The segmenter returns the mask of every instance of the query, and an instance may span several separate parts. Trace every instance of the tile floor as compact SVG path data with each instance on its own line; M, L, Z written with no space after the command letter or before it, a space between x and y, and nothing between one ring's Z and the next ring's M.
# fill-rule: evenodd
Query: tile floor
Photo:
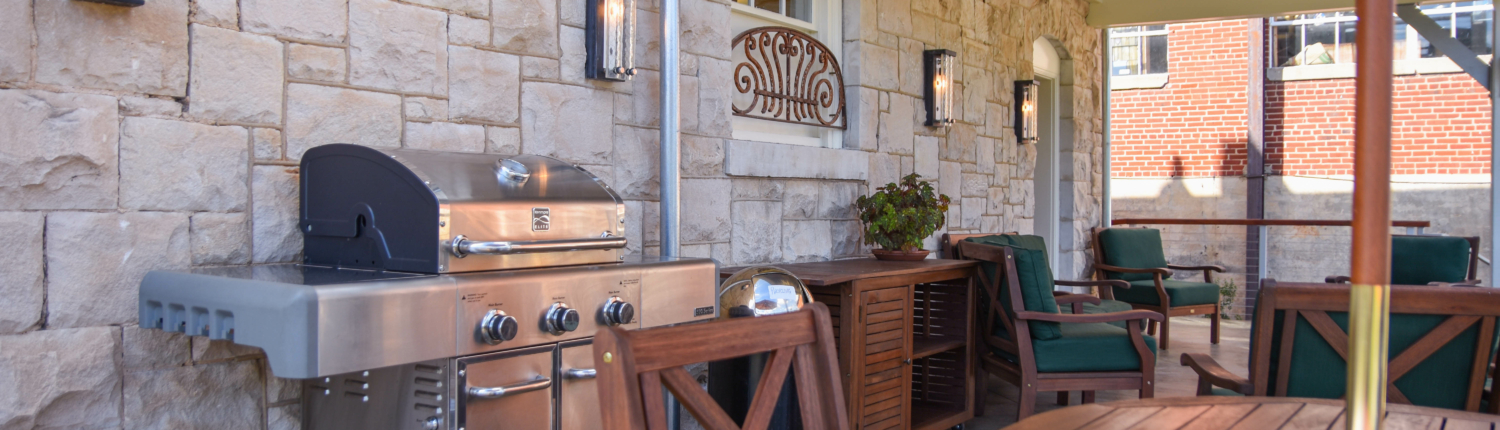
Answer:
M1236 374L1248 376L1247 367L1250 325L1248 321L1223 321L1221 328L1221 342L1218 346L1210 343L1210 329L1209 320L1199 317L1177 317L1172 319L1172 349L1158 352L1156 374L1156 397L1186 397L1195 395L1198 378L1192 370L1179 364L1181 354L1191 352L1204 352L1210 354L1223 366ZM989 385L990 393L984 416L976 418L965 424L967 430L991 430L1005 427L1016 422L1018 390L1015 386L997 379L991 379ZM1138 397L1137 391L1100 391L1096 394L1098 402L1131 399ZM1055 392L1039 393L1037 408L1039 413L1065 407L1057 405ZM1080 398L1078 391L1069 395L1075 406Z

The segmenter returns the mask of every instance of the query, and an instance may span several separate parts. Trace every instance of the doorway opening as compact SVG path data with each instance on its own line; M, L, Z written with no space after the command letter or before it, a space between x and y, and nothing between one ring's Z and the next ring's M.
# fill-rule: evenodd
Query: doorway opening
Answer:
M1082 260L1083 235L1075 230L1074 191L1074 130L1072 106L1073 94L1072 61L1061 44L1044 35L1033 42L1033 64L1035 79L1039 82L1038 105L1038 140L1035 146L1036 162L1032 177L1034 202L1033 231L1046 240L1048 257L1056 273L1069 279L1078 279L1087 274L1081 272L1088 265Z

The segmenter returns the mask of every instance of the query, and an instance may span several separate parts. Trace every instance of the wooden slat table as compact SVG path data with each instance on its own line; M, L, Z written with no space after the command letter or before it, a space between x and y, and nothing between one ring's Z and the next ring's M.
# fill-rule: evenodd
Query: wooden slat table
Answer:
M974 261L932 259L912 262L857 259L821 262L774 265L798 276L807 286L814 299L830 308L850 418L853 429L945 429L973 418L974 365L971 323ZM742 268L724 268L720 275L728 277Z
M1206 396L1195 397L1142 399L1083 405L1058 409L1031 417L1006 428L1017 430L1125 429L1331 429L1344 429L1344 402L1339 400L1280 397L1252 397ZM1425 429L1473 429L1500 430L1500 416L1462 411L1397 404L1387 404L1386 430Z

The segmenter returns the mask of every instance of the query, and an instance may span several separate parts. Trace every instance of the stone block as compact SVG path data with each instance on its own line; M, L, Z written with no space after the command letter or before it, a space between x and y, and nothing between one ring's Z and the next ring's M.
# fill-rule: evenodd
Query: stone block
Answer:
M728 4L709 0L680 0L680 46L683 51L728 60L731 46L730 26L726 25L730 20L730 8Z
M241 361L221 364L134 371L124 373L124 428L175 428L260 429L264 427L263 418L264 398L261 372L254 361Z
M192 0L190 22L231 29L238 29L239 15L238 11L239 7L237 0Z
M34 28L32 8L32 1L24 0L7 0L1 4L8 12L0 16L0 35L0 82L23 82L30 79L32 67L32 59L35 52L33 41Z
M240 0L242 28L247 31L327 43L344 43L348 33L349 15L348 0L333 0L309 2L302 0Z
M263 374L267 375L266 394L266 399L267 403L277 403L297 400L301 398L301 393L302 387L301 380L276 377L269 364L268 360L256 360L260 363Z
M122 326L122 333L123 369L127 371L134 370L181 366L190 364L190 337L184 334L154 329L144 329L134 325Z
M624 202L626 207L625 216L625 237L627 240L626 255L638 255L642 253L644 243L643 230L643 205L652 204L654 202L646 202L638 200L628 200Z
M404 2L448 10L454 12L464 13L475 16L488 16L490 5L488 0L402 0Z
M193 261L194 265L214 265L247 264L251 259L251 233L248 214L243 213L196 213L191 218L191 242Z
M961 203L962 199L954 199L947 212L945 220L946 223L945 228L948 230L962 230L962 205ZM929 242L924 242L925 247L933 244Z
M254 166L252 181L252 194L254 199L252 233L253 263L295 262L302 251L302 237L298 229L299 192L298 169L294 167L280 166Z
M582 28L586 26L586 1L561 1L559 4L559 22L563 25ZM645 1L640 3L646 3Z
M680 174L684 177L723 177L724 150L722 139L687 135L681 135L680 155L681 159Z
M983 233L995 233L1003 231L1003 221L1001 216L983 216L981 220L981 227L980 231Z
M887 184L899 181L901 176L900 157L893 154L882 154L873 154L870 158L870 177L868 184L871 189L881 187Z
M913 154L914 130L918 124L915 119L917 114L917 100L911 97L902 95L891 96L889 113L881 113L878 130L878 144L880 152L896 154Z
M949 196L956 203L962 195L961 188L963 181L960 164L955 162L945 162L940 162L938 181L934 186L938 193Z
M428 98L424 97L405 97L403 107L406 119L411 120L428 120L445 121L449 119L449 104L448 100Z
M963 229L972 230L981 228L981 218L984 213L988 203L984 197L972 198L966 197L962 199L962 206L969 209L961 212L961 225Z
M870 153L861 151L738 140L725 140L725 174L737 176L802 178L846 180L866 180ZM772 163L765 160L777 160Z
M660 19L659 13L654 10L638 9L636 13L636 22L634 42L635 52L635 64L637 68L653 70L660 70L660 44L661 40ZM690 54L682 53L679 58L696 57ZM682 72L688 73L685 67Z
M7 393L3 416L6 428L25 429L43 429L64 428L97 429L120 428L121 378L119 373L120 327L89 327L76 329L50 329L12 336L0 336L0 369L7 369L5 378L0 378L0 390Z
M878 150L880 115L878 104L880 92L870 88L858 87L853 91L845 90L848 95L852 96L847 106L847 115L848 127L844 134L843 148L870 151Z
M816 219L818 214L820 185L817 181L787 181L784 188L783 205L783 219Z
M0 242L5 244L6 252L0 254L0 296L5 298L0 304L0 335L17 334L40 328L42 324L45 297L44 282L44 262L43 247L44 214L29 212L0 212Z
M351 84L403 92L444 95L448 90L447 14L432 10L383 0L350 0L349 69L349 80Z
M120 112L123 116L146 116L170 118L180 118L185 108L182 104L172 99L155 97L125 96L119 100Z
M912 33L911 0L879 0L878 17L878 27L881 31L901 35L907 35ZM920 3L924 0L916 0Z
M612 158L612 105L613 97L611 93L582 87L540 82L528 82L523 84L521 102L522 111L521 116L523 142L528 153L549 156L577 163L590 164L610 164Z
M711 136L728 137L732 135L732 128L730 114L732 108L731 87L727 85L701 85L701 82L733 82L732 62L704 57L700 61L699 65L698 112L698 128L703 134Z
M116 98L96 95L64 94L26 90L0 90L0 130L6 130L7 144L0 147L0 209L113 209L117 206L119 109Z
M657 202L643 202L641 210L643 219L642 226L642 236L643 252L649 255L654 255L649 252L651 245L659 245L660 241L660 204Z
M681 241L685 243L730 241L732 235L732 223L730 212L731 181L727 179L683 179L681 183L680 193L681 197Z
M405 129L405 148L454 152L484 152L486 145L484 126L438 122L428 123L408 122Z
M738 201L731 204L731 212L733 220L731 243L732 253L731 257L734 264L747 264L776 263L780 261L782 247L781 238L782 203L774 201Z
M637 128L626 126L615 126L614 139L614 164L617 168L615 188L623 197L641 199L656 199L659 195L659 130Z
M859 50L858 67L858 74L850 77L859 79L861 85L887 91L895 91L899 89L899 81L897 67L890 66L898 64L898 52L894 49L868 43L850 42L859 44L855 48Z
M637 75L628 82L631 87L630 94L617 94L614 112L615 119L618 123L649 127L655 127L659 125L660 115L660 73L652 70L639 70Z
M521 153L521 142L520 129L507 127L486 127L486 142L487 151L491 153L512 155Z
M833 242L831 235L831 222L826 220L813 220L809 221L784 221L782 228L782 261L791 262L801 262L824 261L831 259Z
M121 126L120 150L120 205L125 208L142 210L243 211L247 203L246 179L248 174L249 134L245 128L236 126L213 126L163 119L127 117Z
M281 158L283 145L280 131L275 129L261 128L257 128L252 130L253 149L253 153L256 160L275 160Z
M698 131L701 116L699 109L701 94L701 86L695 72L689 76L685 70L679 80L679 129L686 132Z
M977 161L976 161L978 172L987 174L994 173L996 164L995 151L996 141L988 137L979 137L977 141L976 151Z
M785 191L785 181L750 178L734 178L732 188L732 198L736 200L780 200L784 197Z
M522 57L521 62L521 66L522 76L527 78L540 79L555 80L559 79L559 73L560 61L556 59L537 57Z
M929 180L937 179L939 172L939 162L940 138L931 136L917 136L915 145L914 156L914 172L924 179Z
M347 75L347 55L344 49L293 43L288 45L288 75L294 78L333 82L343 82Z
M1007 197L1006 195L1008 190L1005 188L989 188L987 195L987 205L986 214L991 215L997 215L1002 216L1007 214L1006 210L1008 206L1006 205Z
M36 27L47 30L37 32L36 66L36 80L41 83L179 97L186 95L188 80L188 0L162 0L149 2L144 6L128 9L96 3L65 1L47 1L34 4Z
M857 219L857 212L854 206L854 201L859 197L859 183L846 181L825 181L820 183L818 203L817 218L824 219Z
M264 351L259 348L238 344L225 340L213 340L205 336L191 336L191 354L194 364L202 364L235 360L237 359L264 355Z
M473 46L489 46L491 39L491 30L489 21L485 19L478 19L452 13L449 17L448 26L448 43L452 45Z
M993 81L987 77L987 73L984 69L976 67L965 67L965 79L963 89L963 121L976 124L982 123L986 120L988 103L988 95L992 94L990 86Z
M988 195L988 188L991 181L989 176L978 174L964 173L962 176L961 195L965 197L984 197Z
M545 0L493 0L492 9L497 12L492 14L492 42L495 47L506 50L547 57L555 58L559 56L559 44L558 7L557 2Z
M302 430L302 412L300 404L290 404L283 406L275 407L267 409L267 430Z
M134 323L137 318L137 290L142 277L151 270L187 269L191 262L188 215L160 212L103 213L64 212L50 214L47 219L47 248L48 328L62 328Z
M286 158L299 161L301 156L310 147L334 143L349 143L375 147L399 147L401 141L402 109L402 98L397 95L305 84L290 84L287 89Z
M831 221L832 256L835 258L868 255L871 248L863 244L863 226L860 221L855 220Z
M494 122L515 123L519 113L518 104L521 88L520 57L508 54L477 50L472 48L454 46L449 48L450 52L451 97L450 114L454 119L474 119Z
M899 64L898 68L899 88L902 93L914 95L922 95L924 90L924 81L923 52L925 47L923 43L915 40L902 38L899 43Z
M965 123L957 123L950 126L948 135L944 142L943 151L940 157L944 160L971 163L975 162L977 142L977 134L975 129L972 125Z

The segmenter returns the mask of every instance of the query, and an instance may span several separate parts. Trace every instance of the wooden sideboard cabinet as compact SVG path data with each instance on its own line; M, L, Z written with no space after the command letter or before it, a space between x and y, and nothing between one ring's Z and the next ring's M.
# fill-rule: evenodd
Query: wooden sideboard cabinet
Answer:
M975 354L971 323L974 319L972 276L977 263L971 261L934 259L910 262L859 259L775 265L800 277L816 300L827 305L831 313L851 425L855 429L947 429L963 423L974 417ZM724 268L720 274L726 277L742 268Z

